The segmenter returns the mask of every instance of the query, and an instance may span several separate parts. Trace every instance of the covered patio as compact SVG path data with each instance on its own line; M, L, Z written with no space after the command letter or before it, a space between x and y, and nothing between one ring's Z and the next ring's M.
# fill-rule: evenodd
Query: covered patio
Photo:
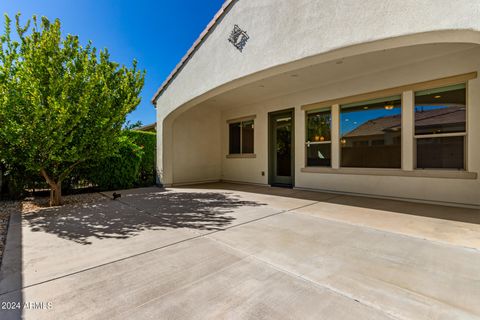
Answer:
M167 187L196 183L217 182L238 182L262 185L286 185L301 189L339 192L410 200L415 199L439 204L479 206L478 149L476 143L479 94L477 88L480 82L477 76L479 46L467 39L470 33L444 31L411 35L352 46L294 61L231 81L183 103L176 103L177 96L170 99L168 90L157 100L158 126L157 166L160 182ZM431 119L429 108L444 108L439 111L452 111L447 107L458 108L458 117L446 116L440 120ZM421 116L430 119L429 125L439 128L421 133ZM311 122L313 115L321 116L327 124L322 128ZM460 86L458 97L448 102L449 93L456 86ZM462 128L447 129L446 122L465 123ZM432 101L422 103L420 95L430 91ZM447 146L435 144L431 141L458 142ZM364 128L373 122L377 122L377 131ZM274 126L276 120L286 120L279 130ZM202 69L204 73L216 77L221 76ZM421 140L422 135L432 140ZM421 114L424 106L428 112ZM190 87L181 87L187 92Z
M480 273L480 210L326 193L236 184L215 183L166 189L151 188L120 191L122 197L114 202L107 197L88 204L70 205L27 213L18 212L12 215L5 252L0 273L0 302L19 302L31 308L1 310L1 319L62 319L109 319L143 318L147 319L250 318L413 319L471 319L480 317ZM32 307L32 303L45 303L42 308Z

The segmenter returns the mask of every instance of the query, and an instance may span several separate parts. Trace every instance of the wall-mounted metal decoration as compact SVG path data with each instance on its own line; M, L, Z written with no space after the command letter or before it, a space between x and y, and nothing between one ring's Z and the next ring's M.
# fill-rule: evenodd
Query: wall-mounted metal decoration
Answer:
M249 38L248 34L237 25L234 25L234 29L232 31L228 40L241 52L242 52Z

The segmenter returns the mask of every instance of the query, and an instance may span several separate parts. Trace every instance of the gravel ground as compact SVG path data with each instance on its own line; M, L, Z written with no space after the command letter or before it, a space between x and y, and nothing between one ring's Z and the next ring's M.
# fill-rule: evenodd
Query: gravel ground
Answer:
M0 265L1 267L1 263L6 239L8 224L11 212L18 211L20 207L20 203L17 201L4 201L0 202Z
M7 233L9 219L11 214L22 212L22 214L36 212L49 207L48 205L49 199L48 197L29 197L25 199L17 201L0 201L0 267L1 264ZM67 206L97 202L107 200L107 198L99 193L90 193L88 194L71 195L63 197L64 205Z

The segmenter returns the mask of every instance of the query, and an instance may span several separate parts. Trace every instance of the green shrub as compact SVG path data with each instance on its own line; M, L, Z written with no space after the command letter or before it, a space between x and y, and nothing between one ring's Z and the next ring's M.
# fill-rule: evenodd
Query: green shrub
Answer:
M20 166L7 166L0 162L0 173L2 174L1 181L2 179L0 194L2 198L15 199L22 199L25 195L25 187L30 176L26 171L24 167Z
M139 170L139 174L136 186L150 186L155 184L155 170L156 148L156 133L151 132L135 131L126 131L126 135L138 146L143 150L143 152Z
M78 167L62 182L62 189L65 194L71 193L78 188L94 187L101 190L107 190L124 189L142 186L150 186L155 184L156 133L148 132L126 130L121 140L121 146L117 154L100 160L89 160ZM3 188L2 192L13 198L17 198L21 197L25 194L24 189L42 189L49 187L38 173L27 173L24 169L18 168L7 170L3 167Z
M140 167L144 151L129 139L125 137L122 141L118 154L101 160L96 162L91 162L87 163L76 173L102 190L126 189L136 186L138 180Z

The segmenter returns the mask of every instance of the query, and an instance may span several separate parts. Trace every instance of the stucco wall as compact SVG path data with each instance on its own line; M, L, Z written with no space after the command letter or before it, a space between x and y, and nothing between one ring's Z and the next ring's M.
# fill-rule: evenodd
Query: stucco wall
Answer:
M174 143L173 162L173 183L178 184L196 182L214 181L220 179L221 168L220 151L221 138L220 125L220 113L209 110L192 109L191 111L184 113L175 120L173 124L173 139Z
M295 187L346 192L435 201L480 205L480 180L432 178L353 175L345 174L325 174L300 172L305 162L305 120L301 105L375 91L381 89L429 80L476 71L480 71L480 49L476 48L466 51L388 70L317 88L253 105L222 111L222 179L264 184L268 184L268 112L294 107L296 108L296 136ZM227 120L255 114L255 147L256 159L228 159L224 156L228 153L228 133ZM468 93L468 171L480 172L480 121L480 79L469 80ZM260 171L265 171L266 175L262 176Z
M157 101L157 106L167 113L215 89L221 90L241 85L232 81L266 70L270 69L269 73L281 72L285 68L271 69L279 66L308 57L314 57L337 49L384 39L390 39L406 35L441 30L480 30L480 3L475 0L402 0L294 0L238 0L206 39ZM480 42L479 35L473 32L460 34L440 34L434 37L411 39L412 43L433 41L434 42L451 41ZM250 38L243 52L239 52L227 40L235 23L247 31ZM394 40L389 43L383 43L382 47L402 45L402 39ZM257 79L268 74L256 74ZM362 47L356 47L357 53L361 52Z

